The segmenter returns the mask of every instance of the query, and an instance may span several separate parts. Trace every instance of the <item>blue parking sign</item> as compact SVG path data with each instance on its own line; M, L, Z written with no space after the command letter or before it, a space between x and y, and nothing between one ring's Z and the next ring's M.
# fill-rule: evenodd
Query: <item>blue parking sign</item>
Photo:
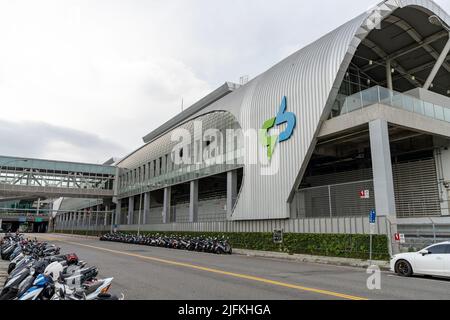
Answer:
M371 224L375 224L376 220L376 212L375 210L371 210L369 216L369 221Z

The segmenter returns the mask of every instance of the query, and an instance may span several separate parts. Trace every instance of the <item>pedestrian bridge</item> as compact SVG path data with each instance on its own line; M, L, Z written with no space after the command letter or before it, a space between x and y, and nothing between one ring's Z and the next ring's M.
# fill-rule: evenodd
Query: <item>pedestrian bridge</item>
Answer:
M114 166L70 162L21 158L0 156L0 198L22 197L21 196L46 198L57 197L90 198L112 198L114 193L113 189L116 170Z

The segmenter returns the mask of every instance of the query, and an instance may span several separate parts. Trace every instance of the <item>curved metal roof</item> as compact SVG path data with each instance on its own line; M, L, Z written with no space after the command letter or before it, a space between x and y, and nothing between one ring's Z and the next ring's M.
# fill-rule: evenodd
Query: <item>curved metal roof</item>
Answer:
M347 70L360 44L377 26L377 20L383 21L398 9L412 6L417 9L435 14L450 25L450 16L431 0L389 0L381 3L372 10L357 17L313 43L295 53L246 85L246 92L239 110L239 119L243 128L260 128L264 121L275 115L282 97L288 96L288 111L293 112L297 115L297 127L291 139L277 146L279 162L278 174L269 176L262 175L262 166L250 166L246 162L243 188L232 219L268 219L289 217L289 202L299 184L315 146L316 137L323 121L327 119ZM260 148L259 153L265 152Z
M400 8L413 7L421 11L438 15L445 22L450 25L450 16L434 2L430 0L387 0L376 6L370 11L364 13L290 56L253 80L200 111L205 113L215 110L225 110L234 114L240 123L243 130L250 129L259 129L265 121L276 116L282 97L287 96L287 110L297 115L297 125L291 139L277 145L272 163L277 166L277 174L268 176L264 164L251 165L248 159L245 163L243 186L232 219L247 220L289 218L289 201L299 184L315 146L316 138L322 123L329 115L347 70L360 45L378 25L377 22L385 20ZM258 153L263 155L267 152L262 146L258 146Z

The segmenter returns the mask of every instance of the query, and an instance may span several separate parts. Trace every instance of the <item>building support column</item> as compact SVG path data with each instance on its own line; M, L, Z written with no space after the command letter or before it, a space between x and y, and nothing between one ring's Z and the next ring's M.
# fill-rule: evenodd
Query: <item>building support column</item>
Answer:
M393 236L397 231L397 220L393 176L389 138L388 123L384 120L378 119L369 123L370 139L372 164L376 211L378 216L383 216L388 219L390 227L388 231L389 242L390 246L389 250L391 255L399 252L398 244L394 241Z
M144 202L143 213L142 224L145 225L148 223L150 207L150 192L146 192L145 194L144 192Z
M132 225L133 224L134 206L134 196L130 196L129 198L128 213L127 223L128 225Z
M190 182L190 197L189 218L189 222L193 223L194 222L198 222L198 196L199 180L195 180Z
M70 228L73 228L74 222L75 217L74 212L70 212L69 215L69 224Z
M105 226L107 226L108 216L110 208L109 205L105 205L104 223L102 224Z
M96 207L95 223L96 228L98 228L99 216L99 214L101 207L102 206L98 205Z
M164 192L163 209L162 213L163 223L165 224L169 222L170 214L171 193L171 187L166 187L165 189L164 187Z
M393 84L392 71L392 67L391 60L388 59L386 62L386 71L387 87L389 90L393 90Z
M83 216L83 227L86 227L87 225L88 214L88 210L86 209L84 209Z
M121 207L122 199L118 199L117 202L116 209L115 220L114 224L117 225L119 225L121 221Z
M439 146L434 152L439 191L439 195L441 204L441 212L442 216L450 216L450 143L446 139L434 137L433 140L435 146Z
M227 203L226 201L227 217L229 218L232 216L234 207L236 201L237 195L237 172L238 171L235 170L227 172Z

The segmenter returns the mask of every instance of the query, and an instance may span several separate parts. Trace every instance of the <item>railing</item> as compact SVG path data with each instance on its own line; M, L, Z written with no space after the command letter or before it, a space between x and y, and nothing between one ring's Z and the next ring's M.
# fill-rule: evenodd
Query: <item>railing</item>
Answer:
M433 104L416 98L409 95L390 90L386 88L378 86L373 87L357 93L346 98L341 111L341 115L355 111L371 105L379 103L411 112L425 116L436 120L445 121L450 123L450 106L446 107Z
M210 222L151 224L141 225L139 227L140 231L151 231L218 232L245 232L254 233L261 232L270 233L276 230L283 230L287 233L312 233L317 234L321 233L332 234L370 234L370 228L368 216L354 216L352 217L315 218L276 220L238 221L222 221ZM80 231L87 232L88 229L93 232L104 231L109 231L111 228L108 218L107 226L93 223L87 225L76 221L68 221L64 224L58 224L55 230L61 232L73 233L75 231ZM387 234L390 227L389 221L385 217L379 216L375 228L375 234ZM122 224L117 226L119 231L136 231L138 228L137 224L131 225Z

